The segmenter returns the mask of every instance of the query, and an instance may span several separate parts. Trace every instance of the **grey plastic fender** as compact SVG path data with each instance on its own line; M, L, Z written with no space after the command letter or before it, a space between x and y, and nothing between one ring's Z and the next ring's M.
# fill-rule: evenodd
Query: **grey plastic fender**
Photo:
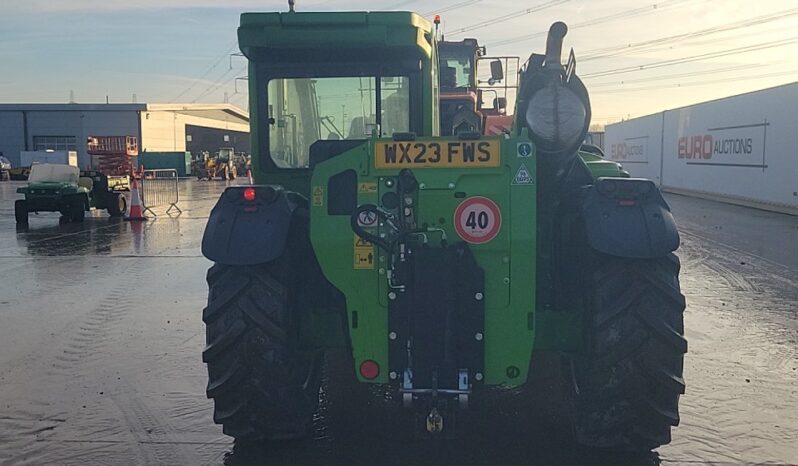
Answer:
M678 248L680 240L676 224L669 207L658 188L651 180L636 178L608 178L597 179L595 184L587 188L583 199L582 210L589 244L595 250L610 255L631 258L655 258L664 256Z
M227 188L212 210L202 240L202 252L205 257L214 262L234 266L259 264L273 261L283 253L293 214L297 206L296 197L275 186L238 186ZM250 188L255 190L254 200L244 199L244 190Z

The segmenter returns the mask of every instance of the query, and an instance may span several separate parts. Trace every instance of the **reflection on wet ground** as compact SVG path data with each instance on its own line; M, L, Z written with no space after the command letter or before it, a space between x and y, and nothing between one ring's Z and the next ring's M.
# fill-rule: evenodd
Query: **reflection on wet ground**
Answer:
M0 446L0 464L106 464L357 465L456 464L475 465L660 464L798 464L798 228L798 218L670 195L669 199L682 229L683 288L688 300L686 323L690 349L686 362L687 393L682 399L682 425L674 430L674 443L643 457L607 456L577 448L570 440L555 354L536 358L533 368L539 376L522 390L486 392L472 403L473 409L459 419L457 439L436 441L415 438L406 425L412 420L377 388L354 383L347 357L339 353L329 354L323 396L312 439L281 445L234 445L212 421L212 405L204 394L206 372L199 356L205 342L200 313L206 297L204 274L209 264L199 253L200 238L208 213L225 183L181 181L181 216L164 216L137 225L94 214L82 224L59 224L57 213L32 216L29 228L17 231L13 219L14 183L0 183Z

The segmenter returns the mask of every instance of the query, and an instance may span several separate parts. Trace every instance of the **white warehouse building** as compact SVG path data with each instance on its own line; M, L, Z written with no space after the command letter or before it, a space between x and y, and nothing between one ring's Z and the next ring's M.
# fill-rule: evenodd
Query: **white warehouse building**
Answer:
M78 163L81 168L88 166L90 158L87 153L87 137L92 136L137 136L140 151L155 152L213 152L222 147L232 147L241 152L250 152L249 129L249 115L244 111L230 104L133 104L0 104L0 154L9 159L15 167L20 164L20 151L47 150L73 150L78 152Z

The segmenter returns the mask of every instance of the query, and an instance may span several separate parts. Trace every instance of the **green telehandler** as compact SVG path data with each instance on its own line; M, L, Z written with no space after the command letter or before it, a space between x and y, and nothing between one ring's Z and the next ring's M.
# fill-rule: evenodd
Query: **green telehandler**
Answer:
M207 395L215 401L214 420L237 440L290 439L307 435L318 403L324 350L346 348L354 362L353 370L359 382L389 386L398 402L416 411L421 428L432 434L448 431L457 412L476 402L486 386L516 387L527 383L534 352L562 353L573 410L573 429L579 444L616 450L647 451L671 441L671 427L679 424L678 399L683 392L684 300L679 288L678 233L668 206L653 181L631 178L615 163L586 163L578 150L590 123L589 94L577 75L573 52L564 66L560 61L566 24L552 24L544 54L532 54L521 71L512 129L495 137L467 131L439 138L439 74L435 33L429 21L409 12L300 12L242 14L238 35L241 50L249 61L253 186L229 186L213 208L202 241L202 253L215 264L208 270L209 299L203 314L208 339L202 357L208 368Z

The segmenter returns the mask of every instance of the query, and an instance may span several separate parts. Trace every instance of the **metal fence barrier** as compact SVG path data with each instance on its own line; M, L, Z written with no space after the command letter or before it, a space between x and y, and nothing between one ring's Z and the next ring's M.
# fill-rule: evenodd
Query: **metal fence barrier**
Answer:
M173 169L153 169L143 171L141 177L141 182L142 188L141 193L144 210L156 215L151 208L162 206L169 206L166 211L168 215L172 209L176 209L179 214L183 211L176 205L179 201L178 188L178 177L177 170Z

